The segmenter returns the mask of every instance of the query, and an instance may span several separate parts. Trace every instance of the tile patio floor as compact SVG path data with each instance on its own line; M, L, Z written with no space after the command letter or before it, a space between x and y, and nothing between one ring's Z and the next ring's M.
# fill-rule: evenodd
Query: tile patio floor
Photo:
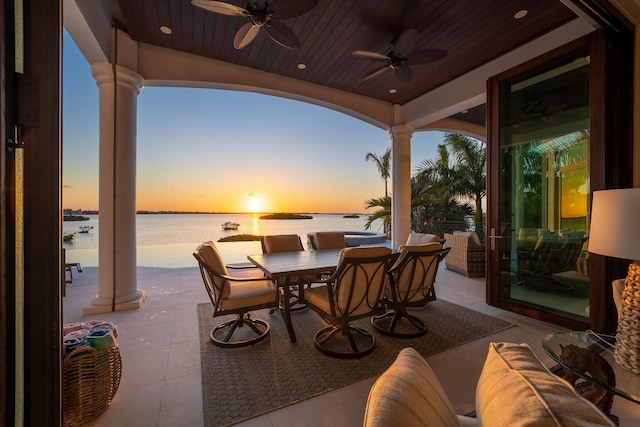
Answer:
M85 268L82 274L74 273L73 283L68 285L64 301L64 323L97 319L114 322L120 330L119 342L123 361L122 383L110 408L86 426L183 426L196 427L204 425L203 419L198 328L196 304L209 301L196 266L189 268L174 268L138 267L138 288L147 292L147 298L140 310L104 314L84 317L81 311L97 293L97 267ZM468 278L440 267L436 284L437 297L515 323L514 327L432 356L427 359L442 383L457 412L463 415L473 410L473 399L476 383L481 371L489 341L527 342L548 366L554 364L541 347L541 339L548 333L558 331L558 327L489 306L485 302L485 278ZM369 389L375 377L239 424L243 426L269 427L274 426L337 427L360 426ZM640 426L640 406L616 397L612 413L620 416L620 427Z

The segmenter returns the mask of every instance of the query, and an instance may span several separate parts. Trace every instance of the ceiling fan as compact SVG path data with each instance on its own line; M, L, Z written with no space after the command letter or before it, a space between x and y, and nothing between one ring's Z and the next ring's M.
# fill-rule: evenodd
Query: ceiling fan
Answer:
M250 22L243 25L237 32L234 38L234 49L242 49L252 42L259 32L260 28L264 28L268 36L281 46L291 49L299 48L300 43L297 37L289 27L280 21L297 17L306 13L317 5L317 0L249 0L245 8L224 2L212 0L191 0L193 5L219 14L249 18Z
M444 58L447 54L446 50L434 49L428 49L415 51L417 40L417 31L414 29L407 29L398 36L391 44L391 50L387 55L371 51L359 50L353 51L352 55L372 60L385 62L385 65L359 78L360 81L365 81L376 77L382 74L388 70L393 70L396 78L402 82L409 82L412 77L412 71L409 65L417 65L424 64Z

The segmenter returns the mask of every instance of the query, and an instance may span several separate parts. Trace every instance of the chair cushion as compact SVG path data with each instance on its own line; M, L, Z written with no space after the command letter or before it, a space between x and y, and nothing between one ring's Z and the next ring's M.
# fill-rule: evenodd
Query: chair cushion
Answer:
M436 252L441 250L443 246L438 242L431 243L422 244L414 245L402 245L398 248L399 256L394 263L393 267L394 267L400 264L407 253L412 252L425 253L432 252Z
M359 277L355 280L355 289L351 298L348 297L351 292L350 286L340 286L337 297L339 310L344 311L347 307L347 302L350 302L351 316L358 316L370 312L370 308L376 305L377 301L377 297L381 295L382 287L387 283L387 267L383 266L380 268L379 264L365 264L364 268L366 275L359 271L358 272ZM339 257L338 266L342 263L344 259L352 259L373 258L391 255L392 249L385 247L357 247L353 248L347 248L342 250ZM340 278L341 283L346 284L352 283L353 272L348 272ZM354 311L353 308L358 300L363 302ZM367 282L370 281L373 286L367 290Z
M304 294L305 299L311 304L319 308L323 311L330 314L331 312L328 293L326 285L322 285L305 289Z
M228 275L228 271L216 246L212 241L208 241L201 244L196 250L209 269L217 274ZM228 280L222 279L217 277L213 277L214 285L216 288L217 297L224 300L230 293L230 285Z
M304 250L301 244L300 236L296 234L290 234L288 235L273 235L263 236L262 243L264 253L269 253L292 252Z
M534 426L538 427L557 426L614 426L616 425L593 404L580 396L568 382L549 372L526 344L500 343L491 343L476 390L476 410L480 425L493 426Z
M392 252L390 248L384 247L354 247L341 250L338 262L338 266L342 264L345 258L357 259L366 258L372 258L390 255ZM313 288L305 289L305 298L313 305L330 315L331 311L327 286L320 286ZM356 287L352 301L368 301L370 296L377 296L379 288L371 289L368 295L364 296L366 289L366 278L363 274L362 280L356 280ZM340 302L346 300L350 291L349 286L341 286L340 293L337 297L339 302L337 309L337 314L346 308ZM371 311L366 303L350 313L353 317ZM375 271L379 278L372 280L377 285L381 284L381 279L386 279L386 268L381 268ZM351 273L347 273L340 278L341 283L351 283ZM367 273L371 277L373 270L376 266L364 267L372 270ZM370 305L375 305L376 301L369 301ZM328 286L336 286L331 284Z
M341 249L346 247L346 240L344 232L317 232L313 237L315 241L315 248L319 250L326 249Z
M435 278L439 264L435 259L428 258L435 258L422 255L419 262L424 262L427 267L432 260L434 262L425 273L423 268L418 267L415 272L411 265L412 261L400 270L394 273L394 278L400 295L405 295L408 302L424 300ZM411 246L400 246L399 251L400 255L394 264L392 268L394 268L402 263L409 253L427 254L440 251L443 246L439 243L427 243L427 244ZM391 300L393 296L389 285L385 289L385 296ZM404 299L399 295L399 300Z
M277 300L276 289L269 280L262 280L258 281L234 282L231 286L231 291L229 295L220 301L220 307L224 310L231 310L265 304L273 302Z
M428 364L414 348L406 348L401 350L393 364L379 377L370 390L364 416L364 427L385 427L396 426L400 427L429 426L438 427L459 426L460 422L441 384Z
M405 246L410 246L419 245L436 242L439 242L439 236L431 234L417 233L412 231L408 237Z

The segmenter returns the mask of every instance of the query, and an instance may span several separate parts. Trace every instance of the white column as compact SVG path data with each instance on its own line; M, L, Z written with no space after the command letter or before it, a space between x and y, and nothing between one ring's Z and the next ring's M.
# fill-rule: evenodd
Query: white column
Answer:
M405 243L407 238L411 231L411 138L414 128L408 125L398 125L392 127L389 132L392 142L392 243L392 248L397 249L400 245Z
M99 276L97 297L91 301L91 306L84 309L84 315L140 308L145 297L145 292L137 289L136 258L136 148L137 97L144 78L127 68L105 62L92 63L92 72L99 88L100 135L99 164Z

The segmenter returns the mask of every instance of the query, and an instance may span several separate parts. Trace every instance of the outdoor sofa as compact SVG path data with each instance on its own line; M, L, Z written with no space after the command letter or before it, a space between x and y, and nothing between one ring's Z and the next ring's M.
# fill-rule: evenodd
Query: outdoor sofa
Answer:
M401 350L395 362L379 377L370 390L364 417L364 427L463 426L521 427L528 426L544 427L551 426L617 426L614 422L593 404L578 394L570 383L550 372L526 344L502 343L491 343L476 389L475 402L475 416L457 416L442 386L428 364L416 350L409 348Z
M450 247L451 249L445 260L445 265L447 269L464 275L468 277L485 277L485 265L486 253L485 244L480 242L478 235L474 232L470 232L454 231L453 234L445 233L444 236L445 241L444 248Z

